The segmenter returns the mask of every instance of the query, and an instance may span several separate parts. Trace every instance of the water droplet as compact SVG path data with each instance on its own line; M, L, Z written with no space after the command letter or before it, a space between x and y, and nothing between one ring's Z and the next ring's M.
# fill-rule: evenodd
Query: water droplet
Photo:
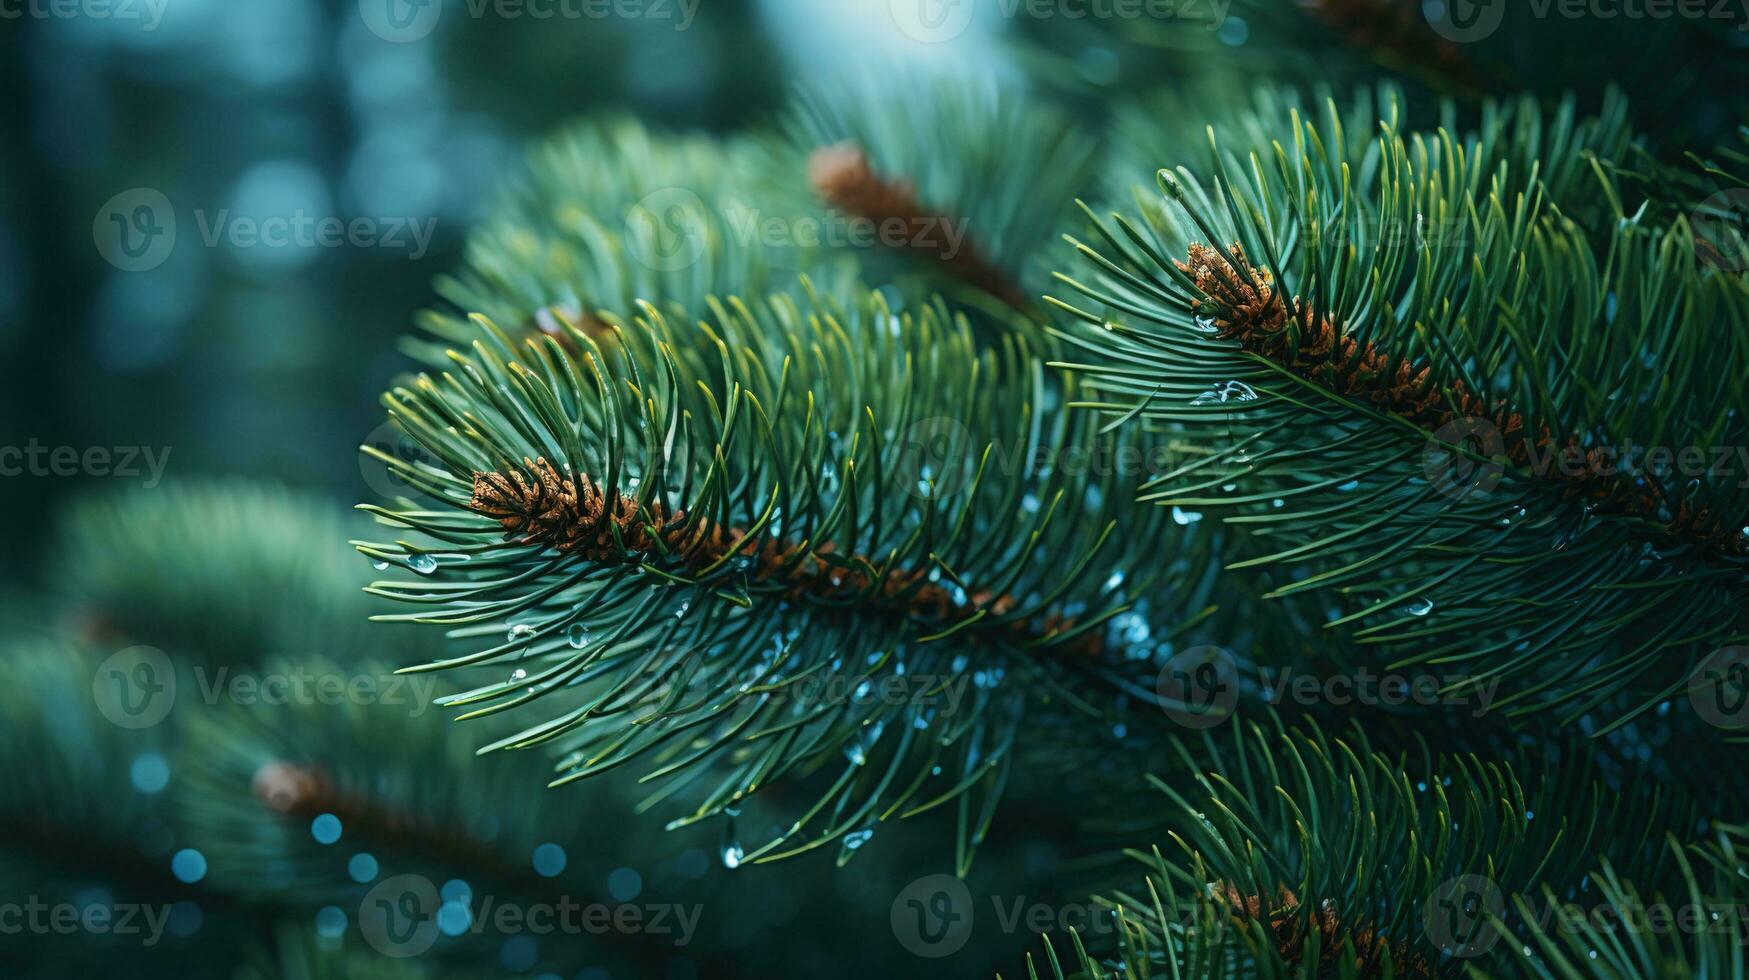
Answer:
M528 675L527 669L519 668L511 672L510 679L512 683L524 680Z
M438 563L433 556L426 554L416 554L410 556L407 561L408 567L420 574L430 574L436 570Z
M507 631L507 641L514 642L532 637L536 631L532 625L523 623L525 624L512 624Z
M877 721L867 725L845 745L843 750L846 757L853 765L860 766L866 764L868 752L880 738L884 728L884 722Z
M586 647L589 641L589 630L583 623L575 623L567 628L566 637L570 646L576 649L582 649Z
M870 828L846 834L843 840L843 848L848 851L853 851L858 849L866 843L872 836L874 831Z
M1197 330L1203 333L1216 333L1218 329L1217 323L1214 317L1203 315L1197 315L1195 318L1195 325Z
M1123 571L1114 571L1108 578L1104 585L1104 590L1108 592L1115 590L1123 584L1125 577Z
M1412 615L1419 617L1423 617L1431 613L1435 605L1433 601L1425 597L1418 599L1408 607L1408 612Z
M1023 498L1021 502L1022 509L1028 513L1036 513L1040 507L1040 501L1034 494L1028 493ZM1746 528L1744 532L1749 533L1749 528Z
M375 570L380 571L387 570L390 566L389 562L382 560L372 560L371 565Z
M743 847L737 842L732 841L724 845L721 854L722 862L725 868L734 869L740 865L745 853Z
M1180 507L1174 506L1171 511L1172 518L1177 525L1186 526L1204 519L1200 512L1187 511Z

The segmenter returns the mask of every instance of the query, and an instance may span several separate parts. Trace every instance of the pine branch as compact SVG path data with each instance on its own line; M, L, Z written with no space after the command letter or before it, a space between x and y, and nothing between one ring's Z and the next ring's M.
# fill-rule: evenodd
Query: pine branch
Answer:
M1503 400L1486 400L1470 392L1460 380L1437 386L1431 366L1386 352L1372 341L1355 339L1351 332L1298 297L1284 300L1270 271L1252 265L1237 241L1226 252L1232 262L1212 248L1193 242L1187 260L1176 263L1206 301L1198 310L1215 327L1215 335L1323 389L1374 408L1431 434L1479 419L1500 435L1500 450L1512 464L1531 472L1538 459L1570 454L1585 462L1572 470L1539 471L1534 475L1560 483L1562 499L1579 501L1593 514L1626 516L1643 522L1656 536L1654 543L1661 548L1690 547L1702 556L1742 557L1749 549L1749 531L1702 506L1696 510L1656 473L1637 474L1632 478L1608 471L1606 449L1587 448L1579 435L1568 435L1557 445L1546 423L1531 432L1522 413Z
M736 863L770 860L844 840L847 860L879 820L956 804L960 811L956 848L962 868L988 825L1032 703L1097 715L1109 683L1086 668L1140 638L1167 637L1204 616L1214 582L1185 574L1206 565L1207 534L1175 529L1176 560L1161 561L1159 542L1172 524L1162 512L1130 503L1133 475L1073 462L1101 441L1089 417L1041 413L1056 397L1019 339L980 350L967 323L937 303L895 316L876 293L846 311L825 300L713 304L710 324L673 324L650 306L604 352L589 349L578 362L556 344L516 344L493 329L441 384L429 377L391 395L392 414L440 465L405 469L445 510L371 509L426 540L360 546L369 556L417 572L417 581L379 583L373 591L426 609L383 619L446 624L461 638L493 637L475 651L417 669L484 669L498 678L447 700L476 716L557 703L559 712L486 748L553 747L560 784L637 762L654 776L650 807L683 793L697 801L676 827L719 816L777 779L809 779L821 796L771 842L737 849ZM940 701L945 691L965 692L954 711ZM863 697L856 692L893 689L905 697ZM1120 524L1139 533L1122 541L1111 533Z
M917 199L915 188L908 181L879 177L872 169L865 151L853 142L815 149L808 161L809 184L824 203L844 213L869 220L878 226L893 222L907 229L958 227L961 219L932 213ZM1017 311L1027 312L1032 305L1023 289L1002 271L989 264L975 242L968 240L952 251L941 241L920 253L940 263L950 276L988 293Z
M1647 881L1663 881L1671 863L1664 843L1668 832L1692 827L1692 803L1668 798L1643 778L1605 783L1576 742L1549 753L1516 752L1503 759L1374 750L1359 730L1340 740L1315 727L1291 728L1269 716L1226 737L1187 738L1164 755L1172 768L1148 779L1166 798L1155 834L1171 844L1130 853L1147 871L1139 889L1119 888L1102 901L1121 921L1116 949L1088 951L1075 936L1077 959L1084 975L1101 977L1346 976L1359 978L1456 976L1468 967L1506 968L1537 926L1535 917L1488 921L1488 912L1505 912L1507 897L1580 888L1589 862L1600 858L1635 868ZM1474 890L1497 897L1457 906L1455 914L1442 899Z
M816 550L794 541L758 537L741 528L723 528L705 517L690 520L683 509L669 515L658 501L641 513L635 501L618 495L610 515L608 498L586 473L570 480L542 458L510 473L475 473L471 509L499 522L511 539L600 562L626 561L640 566L673 559L688 573L697 574L740 558L750 560L749 583L776 586L789 601L809 598L827 604L849 603L904 614L922 624L943 629L966 625L986 615L1005 616L1015 611L1022 601L1013 595L944 587L928 568L888 568L875 575L880 559L871 555L838 556L829 542ZM1074 631L1074 620L1050 615L1036 634L1021 620L1011 623L1017 641L1050 641L1056 634ZM1080 656L1097 657L1104 649L1100 634L1083 634L1069 651Z
M1463 663L1471 676L1513 681L1506 703L1515 714L1561 705L1569 721L1597 709L1602 732L1680 691L1706 655L1745 636L1740 606L1749 491L1716 461L1749 442L1744 384L1749 342L1730 325L1749 320L1749 289L1700 261L1687 224L1662 226L1624 201L1607 162L1594 164L1589 185L1576 179L1587 147L1618 145L1619 114L1579 123L1564 109L1543 123L1496 114L1479 135L1400 135L1387 126L1363 159L1349 157L1359 144L1302 123L1291 155L1279 148L1273 168L1215 150L1211 190L1186 170L1159 176L1166 200L1132 221L1095 222L1100 248L1077 244L1091 278L1064 282L1090 299L1091 308L1051 301L1094 329L1064 337L1098 357L1080 365L1103 398L1081 403L1128 422L1186 433L1209 444L1213 454L1153 480L1143 497L1167 506L1220 509L1267 548L1233 567L1303 569L1276 597L1318 590L1359 601L1329 625L1356 625L1361 643L1390 644L1399 665ZM1675 450L1710 461L1705 473L1676 475ZM1670 446L1669 465L1644 465L1632 447Z
M792 175L838 212L871 223L876 231L889 222L905 230L905 245L884 251L920 261L881 264L869 248L856 248L865 282L882 282L894 277L920 279L920 292L963 293L967 285L1022 313L1037 313L1036 299L1048 280L1045 253L1072 215L1072 201L1091 190L1096 172L1098 142L1050 103L1018 97L989 83L960 80L948 85L885 75L805 92L786 125L786 141L806 161L805 172ZM1007 316L1000 325L1013 330L1027 322Z

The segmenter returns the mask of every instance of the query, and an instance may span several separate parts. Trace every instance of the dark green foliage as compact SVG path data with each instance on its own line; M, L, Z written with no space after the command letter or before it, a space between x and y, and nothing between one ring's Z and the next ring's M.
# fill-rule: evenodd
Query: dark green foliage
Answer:
M1607 861L1593 878L1598 883L1597 900L1590 904L1563 903L1547 888L1534 901L1518 898L1512 911L1532 926L1532 941L1512 947L1519 960L1501 973L1544 978L1695 980L1742 976L1749 965L1745 941L1749 936L1749 864L1745 863L1743 827L1720 827L1706 843L1684 848L1672 842L1670 856L1680 867L1680 880L1667 889L1649 889L1624 879ZM1560 928L1542 925L1543 921L1564 923Z
M1570 158L1615 124L1572 126L1565 114L1551 126L1504 125L1465 146L1446 133L1414 138L1386 129L1365 159L1348 160L1351 144L1305 123L1290 150L1160 176L1167 202L1138 223L1112 216L1070 286L1088 299L1058 304L1092 327L1069 336L1102 357L1088 366L1100 411L1191 435L1209 455L1143 487L1143 497L1167 505L1220 509L1269 548L1240 566L1292 564L1310 572L1276 595L1326 588L1347 599L1334 625L1357 624L1361 643L1384 645L1397 663L1459 664L1474 678L1504 678L1515 712L1560 705L1568 719L1609 702L1608 718L1625 718L1678 692L1703 656L1744 635L1738 614L1749 507L1737 459L1709 469L1743 440L1749 351L1739 325L1749 318L1744 281L1701 261L1686 223L1663 227L1638 217L1602 164L1588 174ZM1709 472L1694 474L1633 463L1630 446L1700 450ZM1179 268L1196 242L1208 243L1201 281ZM1618 454L1615 473L1564 452ZM1608 222L1586 228L1572 217L1601 212Z
M554 747L560 783L634 762L663 779L649 806L676 794L690 811L677 825L729 811L757 789L788 774L819 777L818 801L770 843L745 845L745 861L780 857L844 839L844 860L879 820L955 804L961 868L990 820L1030 700L1098 714L1070 693L1112 660L1123 632L1165 637L1196 619L1195 536L1153 509L1131 506L1125 475L1078 463L1065 449L1093 446L1092 416L1043 411L1060 399L1018 339L979 353L967 325L938 304L895 315L876 294L847 310L822 299L713 304L711 326L674 324L651 307L615 332L605 352L580 333L581 363L555 341L519 346L494 330L444 378L422 378L388 398L393 417L439 464L403 474L449 510L370 509L384 521L419 533L410 543L360 546L365 553L419 574L372 590L429 609L378 618L445 624L479 649L425 669L468 667L492 680L449 701L484 715L528 705L548 717L490 748ZM544 473L540 460L586 502L507 531L480 496L482 474L532 487ZM1170 565L1154 558L1165 541L1181 551Z
M1515 948L1529 940L1534 918L1489 924L1480 911L1449 918L1443 900L1471 891L1494 896L1483 904L1504 914L1506 896L1560 894L1572 900L1584 882L1588 860L1614 860L1658 876L1667 830L1686 830L1691 820L1689 802L1669 803L1658 789L1636 780L1621 788L1605 782L1577 743L1556 758L1514 753L1503 759L1377 750L1360 731L1344 739L1287 727L1270 718L1173 744L1170 771L1149 780L1166 799L1152 850L1131 852L1148 869L1141 888L1118 888L1103 901L1124 924L1109 966L1075 941L1082 970L1098 976L1164 977L1413 976L1455 975L1478 966L1510 972Z

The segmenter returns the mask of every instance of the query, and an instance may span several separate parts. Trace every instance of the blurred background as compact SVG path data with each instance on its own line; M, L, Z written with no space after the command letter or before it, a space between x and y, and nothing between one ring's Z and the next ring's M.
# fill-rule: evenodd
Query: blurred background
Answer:
M370 566L346 542L365 533L350 508L393 491L357 448L382 437L380 392L414 365L402 345L418 311L438 305L432 279L459 267L469 231L532 139L575 117L627 112L652 125L726 133L774 121L794 93L864 69L1044 86L1088 121L1103 116L1113 94L1194 76L1203 91L1269 68L1342 85L1383 75L1410 80L1447 67L1450 44L1337 21L1289 25L1291 50L1242 3L1191 35L1133 20L1117 31L1076 19L1004 17L1022 4L873 0L65 0L0 0L0 447L14 449L0 484L0 771L0 977L63 977L103 968L125 977L665 977L864 975L1016 975L1036 928L1085 927L1096 917L1073 897L1090 865L1060 842L1078 839L1071 785L1016 786L967 883L974 893L1049 912L1030 924L982 916L964 949L941 961L911 955L899 920L908 883L953 869L935 831L882 824L883 859L837 870L829 856L743 869L734 822L664 832L628 780L546 791L540 767L471 758L478 733L456 734L445 710L389 687L393 667L434 657L429 635L368 625ZM1515 89L1545 70L1591 106L1612 78L1690 94L1638 102L1639 119L1676 145L1703 145L1735 123L1728 90L1691 77L1743 64L1743 34L1730 33L1704 57L1611 58L1576 27L1557 51L1508 31L1488 50L1517 73L1484 82L1444 73L1462 94ZM665 916L666 927L545 932L480 925L483 895L525 908L566 898ZM416 874L444 905L430 935L388 936L364 914L375 886ZM239 691L325 679L372 684L376 711ZM123 907L162 911L150 944L120 927L55 926L54 914L117 916ZM134 701L111 683L144 677L177 696ZM1635 51L1631 29L1615 24L1615 50ZM1589 57L1614 66L1608 76L1572 67Z

